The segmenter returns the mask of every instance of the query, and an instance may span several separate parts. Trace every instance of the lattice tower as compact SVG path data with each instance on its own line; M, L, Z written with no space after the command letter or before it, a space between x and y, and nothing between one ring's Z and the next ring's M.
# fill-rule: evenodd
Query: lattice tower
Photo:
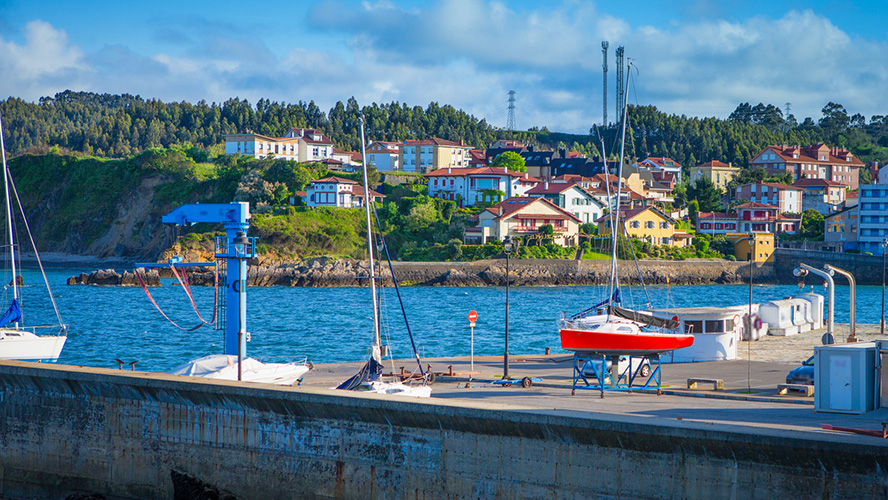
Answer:
M508 112L507 129L514 132L515 126L515 96L516 92L514 90L510 90L508 94L509 96L508 100L509 104L508 108Z

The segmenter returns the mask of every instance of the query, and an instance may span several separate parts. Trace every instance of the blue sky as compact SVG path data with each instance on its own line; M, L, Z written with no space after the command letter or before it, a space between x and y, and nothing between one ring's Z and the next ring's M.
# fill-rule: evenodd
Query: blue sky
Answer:
M289 102L314 100L323 110L354 95L360 104L397 101L425 107L431 101L456 106L501 128L507 124L507 91L516 90L516 127L547 126L550 130L583 133L602 120L601 40L610 42L608 116L615 117L615 48L621 44L636 67L627 97L630 103L651 104L668 113L726 118L740 102L786 104L799 121L808 116L819 119L822 107L832 100L867 118L888 113L888 2L723 0L672 1L668 0L609 1L371 0L270 1L251 3L200 0L136 2L33 0L4 0L0 6L0 98L12 96L31 101L68 89L106 93L129 93L166 101L221 102L231 97Z

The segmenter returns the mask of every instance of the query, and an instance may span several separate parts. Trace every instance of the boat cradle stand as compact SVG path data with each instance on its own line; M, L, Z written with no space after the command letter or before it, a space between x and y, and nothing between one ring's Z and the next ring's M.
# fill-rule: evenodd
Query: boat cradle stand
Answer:
M621 374L619 370L619 360L621 356L608 356L591 353L575 353L573 361L572 396L576 394L577 389L600 391L600 397L604 398L605 391L615 391L632 392L633 390L652 389L656 388L658 396L662 395L661 386L661 376L659 354L644 356L629 356L629 365ZM643 384L636 385L636 379L641 378L640 374L646 365L651 367L651 372ZM587 378L587 365L594 374L594 382ZM612 359L612 370L607 370L606 361L608 357Z

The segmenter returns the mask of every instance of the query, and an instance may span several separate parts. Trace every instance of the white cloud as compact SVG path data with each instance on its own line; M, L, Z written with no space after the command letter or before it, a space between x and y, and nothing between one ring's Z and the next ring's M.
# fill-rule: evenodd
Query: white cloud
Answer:
M428 6L413 2L409 8L387 1L322 1L310 11L306 26L284 19L276 29L292 32L286 44L274 43L250 30L233 30L226 22L200 24L200 30L171 25L163 39L184 39L176 33L189 33L184 42L159 48L137 49L111 41L101 50L86 54L63 31L39 20L27 24L24 44L0 39L0 93L32 100L67 89L137 94L169 101L223 101L231 97L289 102L314 100L324 111L354 95L362 105L395 101L423 107L433 101L461 109L498 127L506 124L508 90L518 91L516 117L519 128L548 126L551 130L584 133L601 120L601 40L610 40L608 114L614 118L615 47L625 45L626 55L638 68L626 96L629 103L652 104L664 111L692 116L727 116L740 102L791 103L796 118L819 118L821 109L829 100L843 104L849 112L870 115L888 113L888 67L888 42L856 40L814 11L790 11L777 18L760 16L730 21L718 18L666 19L654 25L636 26L597 10L595 3L569 0L554 4L532 4L526 9L498 0L440 0ZM695 8L709 11L721 4L699 0Z
M75 82L79 80L81 74L90 69L84 60L84 53L75 45L70 45L68 37L64 31L55 29L49 24L40 20L33 20L26 24L24 33L25 43L21 45L0 38L0 94L7 94L30 100L59 91L58 81L70 79Z

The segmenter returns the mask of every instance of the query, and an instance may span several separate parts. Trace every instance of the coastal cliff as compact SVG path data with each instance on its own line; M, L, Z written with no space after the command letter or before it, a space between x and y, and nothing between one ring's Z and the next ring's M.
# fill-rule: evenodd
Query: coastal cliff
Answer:
M319 258L292 264L251 265L247 281L250 286L344 287L351 286L366 286L369 267L366 261ZM750 268L747 262L699 259L682 261L640 260L637 273L631 260L624 263L620 278L621 283L636 284L725 284L748 282ZM400 285L408 286L506 286L506 261L501 259L469 262L394 262L393 267ZM545 260L513 259L509 263L510 285L518 286L598 285L607 283L610 275L610 261ZM111 270L104 270L69 278L68 284L139 285L132 273L118 274ZM753 279L766 282L776 281L773 264L753 265ZM192 285L213 285L213 273L201 270L188 273ZM377 282L383 286L391 285L391 272L386 265L378 266L378 273L383 279ZM168 275L169 271L161 269L160 276Z

